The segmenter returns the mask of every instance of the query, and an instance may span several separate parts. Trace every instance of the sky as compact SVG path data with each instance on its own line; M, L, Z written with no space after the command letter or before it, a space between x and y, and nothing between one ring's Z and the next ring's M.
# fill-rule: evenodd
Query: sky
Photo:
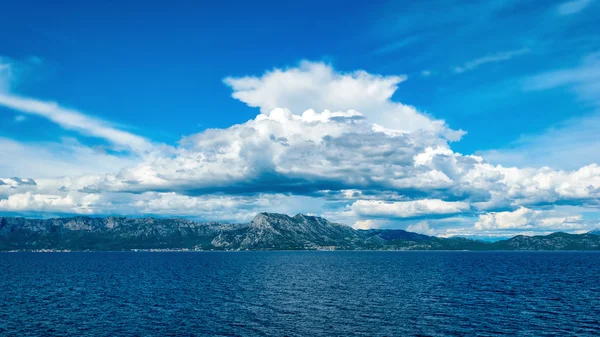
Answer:
M600 96L600 0L549 1L344 1L257 1L183 2L24 1L4 3L0 18L0 215L33 217L122 215L129 216L183 217L204 221L248 222L260 211L313 214L358 228L400 228L431 235L500 238L520 234L533 235L561 231L578 234L600 227Z

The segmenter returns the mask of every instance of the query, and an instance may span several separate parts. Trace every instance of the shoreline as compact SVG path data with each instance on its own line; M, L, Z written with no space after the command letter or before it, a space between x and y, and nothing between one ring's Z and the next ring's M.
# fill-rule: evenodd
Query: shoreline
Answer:
M0 253L242 253L265 252L321 252L325 253L346 252L479 252L483 253L488 252L492 253L493 252L600 252L600 249L592 250L508 250L341 250L343 249L337 250L199 250L151 249L146 250L18 250L0 251Z

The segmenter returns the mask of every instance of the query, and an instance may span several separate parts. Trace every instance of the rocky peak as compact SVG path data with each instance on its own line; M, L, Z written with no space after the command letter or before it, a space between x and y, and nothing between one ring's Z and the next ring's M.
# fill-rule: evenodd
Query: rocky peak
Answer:
M298 220L302 220L311 218L315 218L314 217L308 216L301 213L296 214L293 218Z
M294 220L299 221L320 221L318 222L326 221L325 219L320 217L312 216L305 215L301 213L297 213L293 218Z
M261 212L256 215L251 222L251 227L256 228L268 228L272 227L272 224L275 223L288 220L284 218L290 218L286 215L273 213Z

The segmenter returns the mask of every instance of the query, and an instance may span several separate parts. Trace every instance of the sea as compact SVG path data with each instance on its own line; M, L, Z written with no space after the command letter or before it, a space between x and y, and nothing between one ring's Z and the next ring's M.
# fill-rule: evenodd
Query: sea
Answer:
M600 336L600 252L361 252L319 251L274 252L104 252L60 253L0 253L0 336L498 336Z

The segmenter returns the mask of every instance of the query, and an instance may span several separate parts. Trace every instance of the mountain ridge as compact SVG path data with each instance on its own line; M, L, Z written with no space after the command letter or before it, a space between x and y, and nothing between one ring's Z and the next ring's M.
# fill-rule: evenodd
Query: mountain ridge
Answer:
M0 217L0 251L70 250L74 251L173 250L374 250L600 250L600 236L597 231L581 234L570 234L558 232L543 236L527 236L519 235L506 240L487 242L460 237L442 238L396 229L378 229L358 230L344 224L336 223L321 217L299 214L292 216L284 214L261 212L248 223L199 222L181 218L156 218L150 217L136 218L111 216L101 218L80 216L45 219L32 219L20 217Z

